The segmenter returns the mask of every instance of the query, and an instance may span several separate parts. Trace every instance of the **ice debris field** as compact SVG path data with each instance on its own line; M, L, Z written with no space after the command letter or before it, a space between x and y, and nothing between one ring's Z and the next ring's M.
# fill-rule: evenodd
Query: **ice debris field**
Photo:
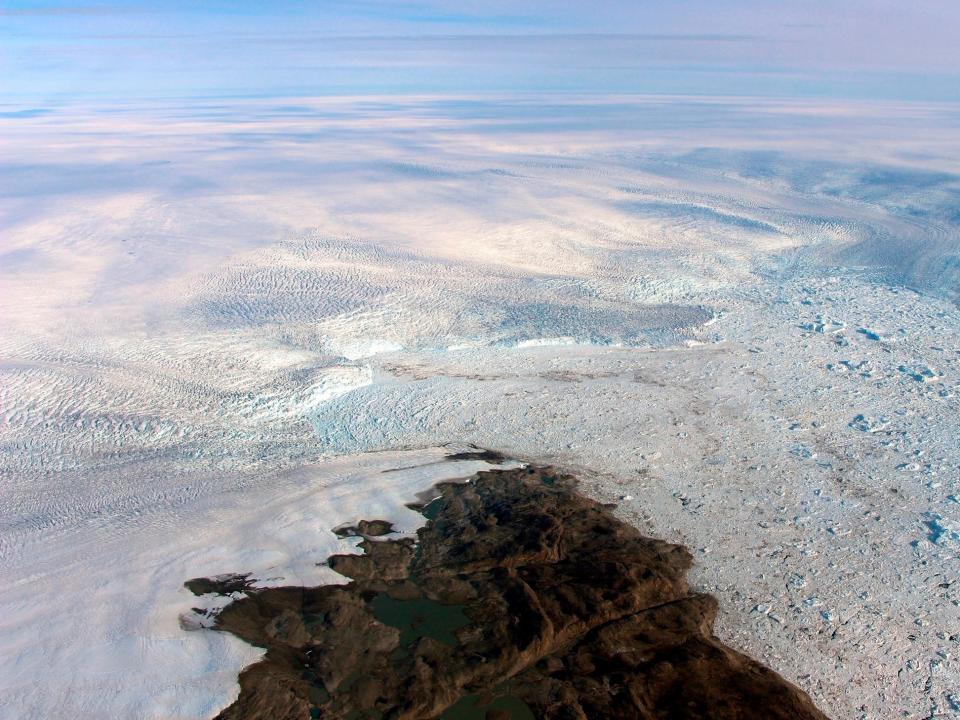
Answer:
M237 695L236 674L259 653L226 635L192 631L186 579L246 568L262 582L330 582L314 563L347 546L330 528L379 514L415 528L402 504L443 477L465 477L487 465L481 461L441 462L447 443L471 444L578 470L587 492L651 535L687 545L697 557L691 580L721 601L720 636L799 684L826 713L837 719L960 718L960 112L954 105L572 96L561 98L341 98L113 106L98 112L64 109L34 117L0 115L0 288L0 717L208 718Z

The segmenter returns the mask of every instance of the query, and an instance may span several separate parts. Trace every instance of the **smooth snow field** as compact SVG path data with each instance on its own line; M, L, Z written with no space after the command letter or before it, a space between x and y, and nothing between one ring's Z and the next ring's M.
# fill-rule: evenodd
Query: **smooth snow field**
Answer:
M208 718L236 697L238 674L260 651L202 626L206 599L192 597L181 584L196 576L248 571L266 585L343 581L315 563L356 545L330 532L342 523L383 515L411 533L422 518L403 506L440 479L469 477L488 463L442 461L451 448L475 444L523 461L560 464L584 477L584 490L651 535L687 545L697 558L691 581L720 600L719 635L805 689L822 709L837 720L960 717L960 110L956 105L599 96L493 97L369 97L120 105L0 118L0 718Z

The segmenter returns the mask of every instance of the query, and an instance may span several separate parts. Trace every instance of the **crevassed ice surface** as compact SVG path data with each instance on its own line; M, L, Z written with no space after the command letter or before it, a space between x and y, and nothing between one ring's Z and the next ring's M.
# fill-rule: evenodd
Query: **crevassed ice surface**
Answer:
M258 656L254 649L212 632L182 632L177 619L192 600L180 586L189 576L274 567L289 580L308 553L320 560L333 548L329 527L380 507L370 497L407 497L440 476L382 474L399 457L365 452L468 442L586 470L586 488L649 533L688 545L698 558L693 581L722 601L719 634L797 682L834 718L945 717L959 714L960 387L960 116L955 106L600 97L515 99L360 98L113 107L0 120L3 155L0 257L0 517L0 712L6 717L205 717L231 700L238 670ZM426 464L439 450L423 450L410 465Z

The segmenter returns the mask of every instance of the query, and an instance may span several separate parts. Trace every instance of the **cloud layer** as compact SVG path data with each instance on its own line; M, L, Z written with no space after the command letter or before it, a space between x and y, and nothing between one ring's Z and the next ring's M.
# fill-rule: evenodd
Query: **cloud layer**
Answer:
M959 7L929 0L908 4L861 0L761 3L756 0L688 1L676 3L607 2L596 4L529 2L518 8L515 3L385 2L271 3L268 9L254 3L126 3L119 5L60 2L13 2L0 12L5 99L16 102L82 97L182 97L186 96L528 91L765 94L934 99L958 99L960 56L955 38L960 22Z

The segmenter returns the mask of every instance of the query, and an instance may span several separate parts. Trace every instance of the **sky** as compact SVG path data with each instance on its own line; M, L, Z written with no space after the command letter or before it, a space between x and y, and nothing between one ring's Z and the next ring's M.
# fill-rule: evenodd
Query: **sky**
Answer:
M578 0L364 0L190 1L2 0L0 7L0 100L8 113L34 105L93 99L113 101L185 98L310 96L325 95L498 93L531 92L794 96L935 100L960 100L960 3L950 0L604 0L589 3Z

